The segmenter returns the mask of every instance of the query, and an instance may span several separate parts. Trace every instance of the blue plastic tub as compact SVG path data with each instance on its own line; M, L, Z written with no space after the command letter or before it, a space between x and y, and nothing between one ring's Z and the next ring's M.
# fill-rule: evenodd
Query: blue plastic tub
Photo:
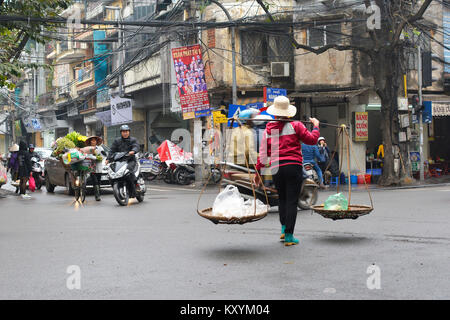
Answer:
M351 175L350 178L351 184L357 184L357 175Z
M367 174L371 174L373 177L374 175L381 176L382 174L382 169L380 168L376 168L378 169L367 169L366 172Z

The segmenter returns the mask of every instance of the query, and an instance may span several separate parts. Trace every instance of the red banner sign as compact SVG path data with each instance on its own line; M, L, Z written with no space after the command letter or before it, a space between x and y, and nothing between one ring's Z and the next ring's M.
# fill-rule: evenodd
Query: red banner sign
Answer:
M355 141L368 141L368 113L366 112L355 112Z
M198 44L196 45L177 48L172 49L172 56L175 68L175 73L177 80L177 84L180 97L180 102L184 119L188 119L210 115L210 110L209 101L202 58L201 48Z

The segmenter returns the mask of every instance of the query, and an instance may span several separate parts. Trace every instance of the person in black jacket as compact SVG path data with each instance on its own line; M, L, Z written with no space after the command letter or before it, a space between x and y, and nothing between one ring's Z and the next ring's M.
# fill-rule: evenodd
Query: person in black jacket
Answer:
M121 137L116 139L115 139L111 147L111 149L106 161L107 164L113 158L115 153L120 152L128 152L130 156L128 162L128 168L130 172L134 172L136 165L136 159L134 156L140 149L139 144L136 138L130 136L130 129L128 125L123 125L120 127ZM130 176L132 188L130 197L135 197L136 191L136 178L134 174L131 174Z
M34 157L37 158L38 161L42 160L41 159L40 155L36 152L35 153L35 148L33 144L30 144L29 147L30 159Z
M24 197L30 197L26 195L27 182L29 178L32 168L30 153L28 152L28 148L26 143L24 141L20 141L19 146L18 158L19 166L18 176L20 179L20 194Z

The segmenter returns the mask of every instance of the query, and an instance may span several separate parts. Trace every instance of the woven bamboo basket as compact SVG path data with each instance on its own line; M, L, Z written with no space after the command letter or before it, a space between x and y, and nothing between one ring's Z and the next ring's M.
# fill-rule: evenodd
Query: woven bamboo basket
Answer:
M197 211L200 216L209 220L215 224L241 224L241 225L246 223L253 222L263 219L268 214L268 210L262 213L241 217L240 218L236 217L227 218L227 217L213 215L212 212L212 208L206 208L208 209L198 210Z
M202 217L209 220L215 224L243 224L257 221L262 219L267 216L269 209L267 206L267 210L261 213L256 214L256 199L255 186L253 180L256 174L260 176L256 169L254 165L255 175L250 172L249 164L247 158L245 158L246 166L248 172L241 175L249 178L251 185L253 193L254 201L254 214L241 217L232 217L230 218L222 216L213 215L211 207L204 209L199 209L200 200L212 176L211 172L199 196L197 204L197 213ZM266 190L264 186L263 187L267 203L268 204L269 202ZM221 178L219 185L220 187L223 177L223 172ZM231 127L233 125L234 120L233 118ZM239 125L241 125L239 121Z
M373 211L373 201L366 181L364 181L365 186L368 193L371 204L370 206L363 205L359 205L351 204L351 184L349 180L348 199L348 210L328 210L324 208L324 205L320 205L312 206L311 209L312 210L322 216L322 217L327 218L334 220L347 219L356 219L361 216L369 214ZM343 125L338 129L338 133L336 143L336 148L337 149L339 138L343 139L342 140L342 147L341 154L343 153L344 137L345 135L347 142L346 146L347 156L347 164L348 174L350 177L350 165L349 161L351 154L354 160L360 170L360 167L356 158L355 160L354 154L350 152L351 146L350 140L350 136L347 129L345 125ZM337 150L335 150L332 156L333 159ZM339 176L342 171L341 166L339 170ZM339 183L337 191L339 193ZM328 169L328 165L326 170Z
M319 205L317 206L312 206L312 210L324 217L334 220L345 219L356 219L361 216L366 215L373 211L373 207L362 205L349 205L348 210L328 210L324 209L324 205Z

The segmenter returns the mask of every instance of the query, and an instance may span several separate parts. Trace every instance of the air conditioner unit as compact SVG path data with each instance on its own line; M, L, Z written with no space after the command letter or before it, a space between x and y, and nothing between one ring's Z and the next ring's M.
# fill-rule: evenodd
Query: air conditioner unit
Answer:
M271 77L289 77L289 62L271 62Z

